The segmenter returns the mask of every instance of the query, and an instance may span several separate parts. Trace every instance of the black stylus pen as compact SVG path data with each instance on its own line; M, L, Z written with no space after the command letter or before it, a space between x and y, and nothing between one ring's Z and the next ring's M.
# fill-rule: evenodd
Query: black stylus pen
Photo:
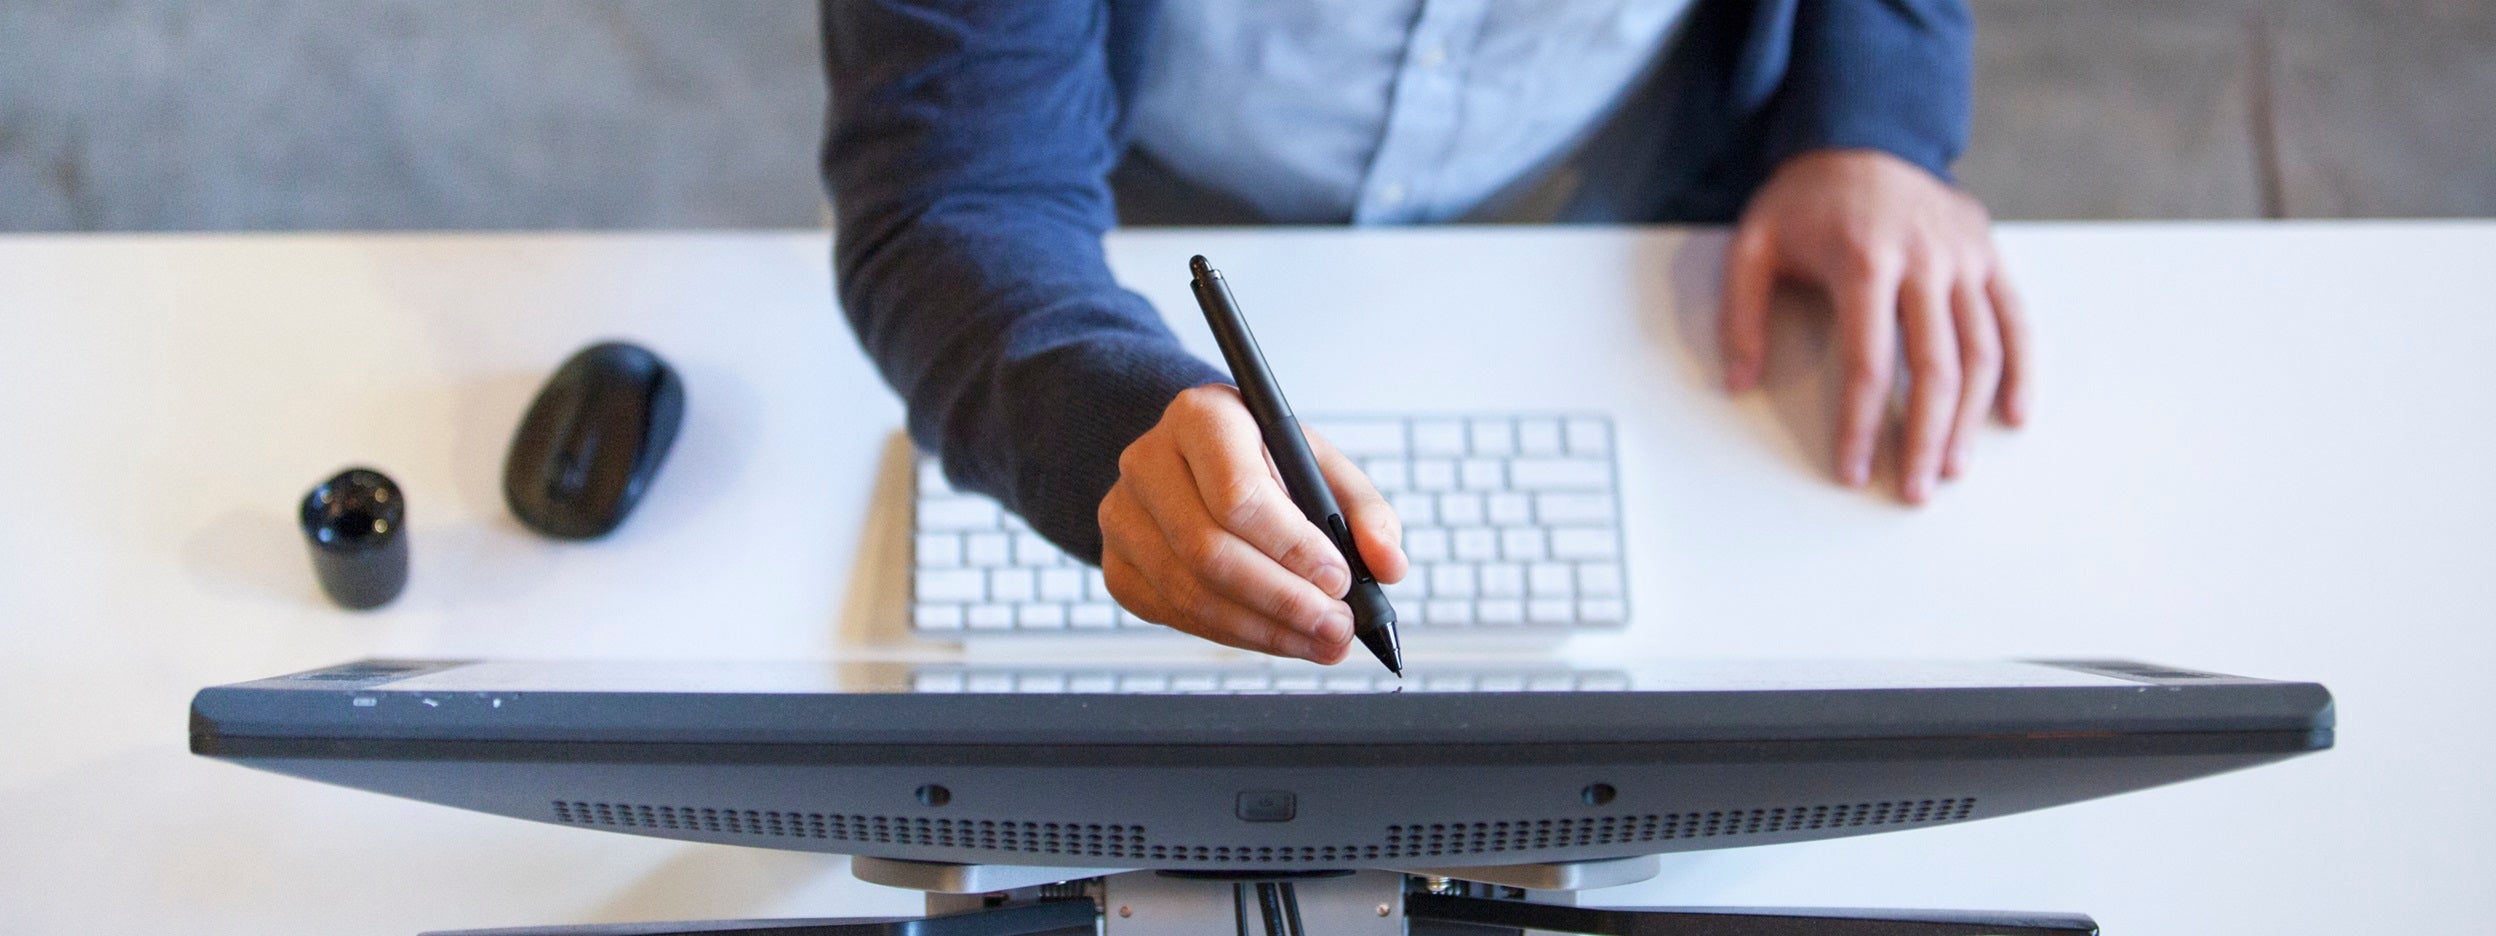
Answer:
M1306 443L1301 428L1274 379L1222 275L1200 255L1190 259L1191 288L1204 313L1246 405L1258 425L1266 447L1294 504L1338 548L1348 565L1351 581L1345 600L1353 612L1355 637L1385 666L1400 676L1402 665L1395 611L1361 558L1345 518Z

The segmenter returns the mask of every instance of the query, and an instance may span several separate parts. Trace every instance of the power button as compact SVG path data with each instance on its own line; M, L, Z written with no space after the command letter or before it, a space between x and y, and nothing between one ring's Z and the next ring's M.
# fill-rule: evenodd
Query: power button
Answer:
M1296 813L1296 795L1290 791L1272 790L1241 791L1237 796L1235 814L1241 820L1251 822L1285 822L1293 820Z

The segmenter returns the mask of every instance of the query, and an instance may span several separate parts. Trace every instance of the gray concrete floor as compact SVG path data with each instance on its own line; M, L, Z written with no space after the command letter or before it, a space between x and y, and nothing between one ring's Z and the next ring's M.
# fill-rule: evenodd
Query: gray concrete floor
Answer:
M822 215L812 164L824 106L812 0L427 0L224 0L11 0L0 4L0 230L88 230L729 227L814 225ZM2159 3L1975 0L1981 32L1975 138L1959 172L2005 218L2183 218L2496 215L2496 0L2175 0Z

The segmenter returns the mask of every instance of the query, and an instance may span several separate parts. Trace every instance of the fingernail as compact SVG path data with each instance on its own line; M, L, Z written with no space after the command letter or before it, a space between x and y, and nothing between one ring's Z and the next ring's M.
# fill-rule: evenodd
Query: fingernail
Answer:
M1868 467L1861 463L1853 463L1844 467L1841 476L1843 483L1849 486L1860 486L1868 482Z
M1350 638L1354 625L1353 616L1348 606L1339 605L1332 609L1308 631L1309 636L1325 644L1340 643Z
M1348 593L1348 587L1350 583L1348 570L1341 566L1329 564L1321 567L1317 572L1312 582L1329 596L1338 599L1344 598Z
M1905 497L1908 502L1914 504L1920 504L1929 496L1931 484L1930 478L1920 473L1910 477L1905 488Z

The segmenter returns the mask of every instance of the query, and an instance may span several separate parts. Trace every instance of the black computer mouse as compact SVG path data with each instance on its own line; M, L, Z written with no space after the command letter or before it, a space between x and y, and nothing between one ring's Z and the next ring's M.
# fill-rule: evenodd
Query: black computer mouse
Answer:
M506 460L503 483L507 504L522 524L553 538L586 539L604 536L619 526L645 493L665 459L683 418L684 396L680 379L671 367L649 350L626 342L603 342L580 350L557 369L522 418Z

